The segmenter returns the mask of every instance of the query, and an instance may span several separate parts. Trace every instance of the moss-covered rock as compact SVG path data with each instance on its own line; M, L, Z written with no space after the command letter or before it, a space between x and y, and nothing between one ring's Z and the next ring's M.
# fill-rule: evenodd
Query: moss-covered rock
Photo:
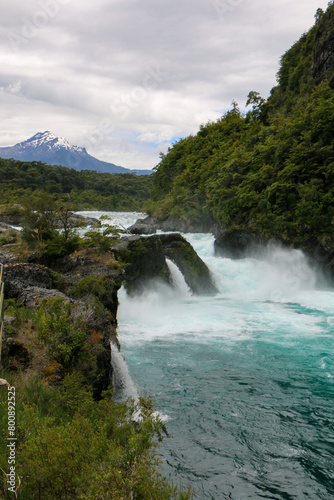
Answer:
M179 234L168 234L156 235L145 237L134 236L122 239L121 243L116 246L113 250L117 258L122 260L126 264L124 276L128 293L136 293L140 292L148 281L159 278L168 283L172 284L169 268L166 262L166 257L172 260L179 268L192 292L198 294L214 293L217 291L211 277L209 270L204 262L200 259L195 251L190 244Z
M165 256L160 237L155 235L150 237L140 237L138 236L123 238L120 244L114 247L113 250L115 257L125 263L125 273L124 275L125 283L128 293L136 293L141 292L146 283L154 279L159 278L168 283L170 282L170 273L166 263Z
M183 238L180 234L165 234L159 236L165 256L174 262L182 273L186 282L193 293L198 294L205 294L216 293L217 290L214 284L209 270L207 266L197 254L189 242Z

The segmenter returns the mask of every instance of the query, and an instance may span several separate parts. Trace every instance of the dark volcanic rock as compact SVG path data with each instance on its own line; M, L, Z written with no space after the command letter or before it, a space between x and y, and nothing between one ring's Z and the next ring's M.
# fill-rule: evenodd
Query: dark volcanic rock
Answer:
M124 276L129 293L136 293L140 292L148 281L159 278L166 282L170 282L170 275L168 267L165 260L165 257L161 242L160 237L155 235L150 237L124 237L120 243L112 249L116 258L126 263L125 272Z
M1 247L0 250L0 263L4 264L2 265L13 263L18 260L18 256L13 252L3 247Z
M258 233L254 234L246 230L222 230L216 234L215 245L215 254L219 256L228 257L234 259L240 259L250 255L251 254L260 252L262 247L269 241L262 235Z
M44 266L37 264L18 263L16 264L10 264L5 266L4 271L5 293L6 298L20 298L23 292L29 288L35 290L39 288L46 289L53 289L53 283L52 278L53 274L52 270Z
M117 292L122 283L122 270L114 269L115 261L111 264L94 261L88 258L70 256L65 260L66 264L63 268L64 274L59 273L55 274L53 270L40 264L27 263L9 264L4 267L5 299L14 298L26 305L38 308L41 301L54 297L59 297L72 304L71 316L81 316L87 326L87 335L92 331L101 335L99 349L96 353L96 368L91 375L95 398L100 398L102 391L110 387L112 374L110 341L119 346L116 330L117 322L116 318L118 303ZM30 361L29 353L9 339L4 352L9 364L12 369L25 369Z
M153 234L160 230L166 232L181 232L186 233L211 232L214 226L214 225L211 219L203 217L202 221L197 223L189 220L180 219L173 217L169 217L164 220L160 220L155 216L150 216L144 219L138 219L135 224L129 227L127 230L133 234Z
M116 257L127 263L125 274L125 279L129 293L136 293L140 292L148 281L159 278L171 284L171 276L166 261L166 257L172 260L179 268L192 292L198 294L214 293L218 291L213 283L212 278L208 269L204 262L200 259L190 244L179 233L169 234L155 235L147 237L126 237L122 239L122 243L113 248Z
M292 248L302 250L308 258L310 265L316 270L321 272L328 281L334 283L334 239L328 235L326 238L319 239L315 237L307 237L302 234L297 234L293 237L288 238L278 235L273 240L260 233L244 229L229 230L222 230L216 235L215 246L215 251L216 255L236 259L244 258L248 256L258 256L265 252L268 243L279 244L286 248Z
M217 293L217 289L214 284L209 270L205 263L202 261L193 248L180 234L164 234L159 236L165 256L174 262L182 273L186 282L193 293L200 294L206 294Z
M53 297L61 297L69 301L68 297L58 290L54 288L53 279L53 271L46 267L38 264L22 263L18 263L4 266L4 291L6 299L17 299L24 304L31 307L35 307L43 300L47 300Z

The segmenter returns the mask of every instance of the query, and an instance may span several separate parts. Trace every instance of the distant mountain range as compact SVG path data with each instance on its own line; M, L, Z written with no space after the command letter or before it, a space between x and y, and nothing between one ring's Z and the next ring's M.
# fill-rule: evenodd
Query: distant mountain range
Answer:
M49 165L61 165L78 170L92 170L101 172L116 173L135 173L138 175L148 175L153 172L150 170L132 170L110 163L102 161L88 154L85 148L73 146L65 139L57 137L49 131L42 132L44 133L39 132L29 139L10 147L4 147L0 148L0 157L8 159L12 158L21 161L40 161Z

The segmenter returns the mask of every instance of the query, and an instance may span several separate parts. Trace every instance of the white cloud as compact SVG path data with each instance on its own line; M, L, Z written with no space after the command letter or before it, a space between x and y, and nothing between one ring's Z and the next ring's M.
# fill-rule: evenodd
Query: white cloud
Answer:
M326 8L328 0L269 0L265 2L258 0L105 0L41 0L30 2L16 0L3 6L0 24L1 38L4 42L0 49L0 61L2 72L0 79L0 115L1 121L0 146L8 146L27 138L39 131L50 130L75 144L86 146L89 152L102 159L131 168L152 168L159 160L159 152L175 137L195 133L200 124L216 118L229 107L233 98L243 107L249 90L257 90L266 98L275 81L280 56L313 24L313 17L318 7Z

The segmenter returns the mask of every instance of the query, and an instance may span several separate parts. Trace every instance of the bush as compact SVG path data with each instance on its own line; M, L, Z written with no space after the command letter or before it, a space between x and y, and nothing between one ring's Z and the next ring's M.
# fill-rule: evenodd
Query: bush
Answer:
M50 299L42 305L37 315L38 321L38 335L40 342L46 346L50 356L59 363L67 370L74 367L78 362L83 353L85 344L87 337L86 325L82 317L73 318L72 313L72 306L69 302L65 302L63 298L58 297Z
M150 401L145 399L138 404L115 404L109 392L104 393L102 401L94 401L91 391L80 374L74 373L65 377L59 387L47 388L44 384L34 382L22 388L17 394L17 430L18 440L16 472L22 482L19 498L23 500L39 500L78 499L92 500L139 499L146 500L190 499L190 492L181 493L161 476L158 470L159 463L155 451L157 439L161 439L164 432L162 422L152 415L154 410ZM0 392L0 421L5 424L6 408L6 398ZM5 499L7 487L6 479L4 476L0 491ZM5 452L1 457L0 467L6 472ZM141 416L135 420L132 416L136 413Z

